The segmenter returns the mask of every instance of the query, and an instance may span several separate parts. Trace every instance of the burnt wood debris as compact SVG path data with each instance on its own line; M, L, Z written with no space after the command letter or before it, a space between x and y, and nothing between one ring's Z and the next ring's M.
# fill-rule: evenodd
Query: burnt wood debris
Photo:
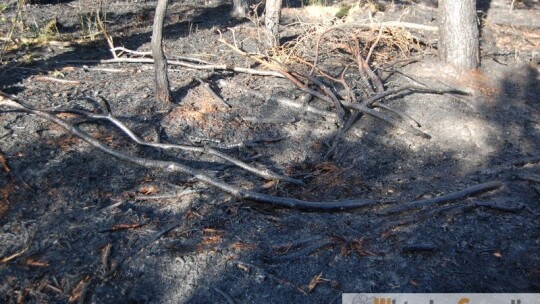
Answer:
M171 101L167 70L167 65L178 65L186 68L220 70L285 78L310 97L324 100L335 107L335 114L306 105L306 111L333 118L340 129L336 134L324 159L331 159L336 151L339 141L364 114L428 140L431 136L420 129L420 124L411 117L381 102L384 98L405 92L467 95L468 93L455 89L434 89L419 85L413 85L388 89L370 66L369 62L376 44L372 46L367 55L363 56L359 40L350 29L370 27L364 24L349 24L333 26L318 35L313 62L305 61L310 72L303 72L275 60L269 55L246 52L237 45L221 37L220 42L235 52L265 68L260 70L222 65L194 59L167 60L163 48L163 26L168 0L158 0L154 18L150 53L142 53L110 45L114 59L99 62L124 62L155 63L156 100L165 104ZM244 189L225 183L199 171L177 162L148 159L132 156L108 147L66 120L56 117L56 113L70 113L93 119L108 121L118 128L137 144L162 149L175 149L208 154L220 158L264 179L279 180L300 186L305 185L303 181L264 169L259 169L228 155L217 148L202 146L163 144L144 141L112 114L109 103L103 98L104 108L93 111L66 109L38 109L13 96L2 93L2 105L12 107L19 111L30 113L60 125L69 132L112 156L150 168L157 168L172 172L187 173L238 198L249 199L294 208L320 210L343 210L377 205L376 201L369 199L356 199L332 202L311 202L290 198L276 197ZM439 31L441 39L441 56L443 60L464 68L473 68L478 65L477 26L471 12L475 1L471 0L456 1L441 1L440 12L442 22ZM320 41L335 33L343 35L348 41L348 45L354 64L345 67L338 78L332 77L318 67ZM269 48L279 47L279 24L282 0L270 0L265 2L265 45ZM475 190L446 195L439 199L444 202L463 198L474 194L496 189L501 186L498 182L476 186ZM234 0L231 13L234 17L245 17L259 4L252 0ZM368 95L361 99L351 88L354 84L345 77L348 69L357 69ZM432 201L422 202L412 202L384 212L389 213L399 212L418 205L429 205ZM225 106L230 106L201 79L196 78L200 84ZM256 123L283 123L288 121L267 120L253 117L244 117L244 120ZM379 28L379 39L385 26L423 27L412 24L398 24L387 23ZM258 145L273 139L247 141L236 146ZM153 58L123 58L117 53L134 54ZM458 56L455 49L467 49L467 54ZM344 95L334 90L335 85L344 88ZM289 105L305 107L290 100ZM385 114L382 110L394 114L397 119ZM460 24L464 31L454 29ZM407 122L414 121L414 126Z

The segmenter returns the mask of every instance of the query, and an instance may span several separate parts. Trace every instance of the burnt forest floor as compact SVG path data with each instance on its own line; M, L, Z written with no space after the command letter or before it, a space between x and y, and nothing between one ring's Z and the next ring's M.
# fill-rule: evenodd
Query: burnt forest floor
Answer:
M341 24L365 24L351 29L365 59L372 48L369 64L388 90L411 85L452 92L443 94L403 91L378 101L419 122L419 127L404 117L398 127L364 114L337 143L332 157L325 157L339 131L333 104L314 98L308 105L327 111L316 114L281 101L303 103L306 96L288 79L215 69L192 69L172 64L169 69L173 103L164 105L154 99L154 67L147 63L105 63L113 57L96 21L96 2L83 0L24 5L16 31L23 38L4 47L0 69L0 89L40 108L103 109L102 97L111 105L112 113L146 141L211 147L250 164L304 181L304 186L259 177L208 154L138 146L109 122L82 118L74 114L58 114L109 146L138 157L174 161L191 166L231 185L271 195L314 201L331 201L354 198L371 199L377 204L353 210L325 212L291 209L234 197L185 174L145 168L110 156L38 116L1 109L0 124L0 303L227 303L226 294L239 303L340 303L343 292L540 292L540 78L538 69L540 17L538 1L517 1L511 10L509 1L482 1L482 68L463 74L439 63L436 56L436 10L429 2L381 1L344 9L347 1L327 8L292 5L283 9L282 38L285 48L269 52L262 47L257 18L237 19L229 17L230 6L221 1L171 1L164 30L166 53L171 60L200 64L192 59L260 70L269 69L223 44L220 38L251 53L268 54L292 70L309 73L318 37L328 28ZM116 47L149 52L154 2L107 1L101 6L103 22ZM336 77L350 62L353 39L340 31L330 31L321 39L318 68ZM435 198L487 183L497 187L470 196L395 213L387 211L412 201ZM373 96L372 88L363 87L361 70L351 65L345 78L359 99ZM385 20L422 24L424 28L380 26ZM17 12L16 1L9 1L2 13L9 21ZM228 144L266 138L256 146L227 148ZM346 88L318 74L340 96L346 96ZM209 85L229 106L214 98L197 79ZM400 118L378 105L372 111ZM412 133L411 127L430 135L430 139ZM142 56L125 52L121 57L137 59ZM1 31L7 34L9 23L3 22Z

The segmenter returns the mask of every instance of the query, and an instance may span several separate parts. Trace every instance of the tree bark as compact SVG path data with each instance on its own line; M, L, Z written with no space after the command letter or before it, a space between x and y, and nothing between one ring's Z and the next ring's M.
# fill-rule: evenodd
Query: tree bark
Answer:
M480 63L479 38L479 32L476 11L476 0L439 0L439 40L438 47L441 60L464 70L470 70L478 67Z
M167 72L167 60L164 54L162 43L163 37L163 28L165 15L168 3L168 0L158 0L155 13L151 43L152 47L152 53L154 60L155 72L156 94L155 98L164 103L168 103L171 101L169 84Z
M232 0L233 7L232 8L231 15L234 17L246 17L248 14L250 6L253 4L255 0Z
M279 45L279 24L281 16L282 0L267 0L265 8L265 25L267 33L267 43L269 47L275 47Z

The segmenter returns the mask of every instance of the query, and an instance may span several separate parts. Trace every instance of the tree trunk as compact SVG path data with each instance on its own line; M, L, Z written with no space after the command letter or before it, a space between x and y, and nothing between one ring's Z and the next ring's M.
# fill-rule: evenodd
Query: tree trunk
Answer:
M439 0L439 40L438 47L441 60L464 70L470 70L478 67L480 63L479 42L479 32L476 11L476 0Z
M158 0L154 18L152 38L151 41L152 49L152 53L154 60L155 72L156 94L156 99L164 103L164 104L171 101L169 84L167 73L167 60L164 55L162 43L163 37L163 29L164 21L168 0Z
M254 3L254 0L232 0L233 7L232 8L231 15L234 17L246 17L248 14L250 6Z
M279 25L281 14L282 0L267 0L265 8L265 25L267 33L267 43L269 47L275 47L279 45Z

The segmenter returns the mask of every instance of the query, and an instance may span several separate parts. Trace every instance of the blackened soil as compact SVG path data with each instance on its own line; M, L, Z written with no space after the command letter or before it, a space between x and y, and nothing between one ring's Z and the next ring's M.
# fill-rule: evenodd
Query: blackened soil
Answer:
M491 1L484 20L482 69L464 75L436 62L432 42L437 37L431 32L413 32L417 37L389 38L395 47L375 49L373 62L387 89L422 84L431 88L465 90L471 95L404 93L383 100L385 104L417 120L432 139L423 139L372 117L363 116L338 143L334 158L324 158L338 130L335 120L282 105L280 97L301 102L303 94L286 79L214 70L192 70L172 65L169 72L174 102L165 106L154 99L153 66L141 63L99 63L95 60L112 58L106 43L93 27L94 1L60 1L24 6L25 25L38 31L55 17L59 33L53 40L69 39L70 43L33 43L4 51L0 71L0 88L38 107L94 108L102 104L99 95L110 102L112 113L147 141L210 145L251 164L304 180L306 187L262 179L208 155L138 147L109 123L63 116L111 147L141 157L179 161L233 185L274 195L320 201L369 197L381 203L373 207L343 212L313 212L288 209L237 199L188 176L147 169L106 155L51 123L23 113L2 112L0 124L0 303L227 303L219 290L239 303L339 303L342 292L540 292L540 81L537 62L539 10L534 1L517 1L512 11L505 1ZM177 1L170 3L165 30L165 49L171 59L183 56L242 67L263 68L217 41L221 36L251 52L262 52L256 20L230 19L225 1ZM102 8L115 45L148 52L155 2L108 1ZM386 6L351 12L344 22L364 22L372 18L436 25L436 10L428 3L411 4L406 1L384 1ZM499 189L459 200L394 215L383 215L384 208L451 193L493 180L503 182ZM287 42L324 25L332 11L311 15L314 8L284 8L283 38ZM341 71L348 55L337 45L321 56L321 67L328 71ZM260 146L225 149L228 144L261 138L283 138L276 142L263 142ZM296 54L312 59L316 34L297 46ZM195 79L206 81L231 107L216 100ZM333 112L333 106L315 99L309 104ZM417 56L419 62L389 64L394 60ZM14 16L17 7L12 0L3 14ZM156 195L177 195L171 198L147 198ZM350 81L361 78L351 70ZM291 59L292 69L302 66ZM260 124L249 118L267 119Z

